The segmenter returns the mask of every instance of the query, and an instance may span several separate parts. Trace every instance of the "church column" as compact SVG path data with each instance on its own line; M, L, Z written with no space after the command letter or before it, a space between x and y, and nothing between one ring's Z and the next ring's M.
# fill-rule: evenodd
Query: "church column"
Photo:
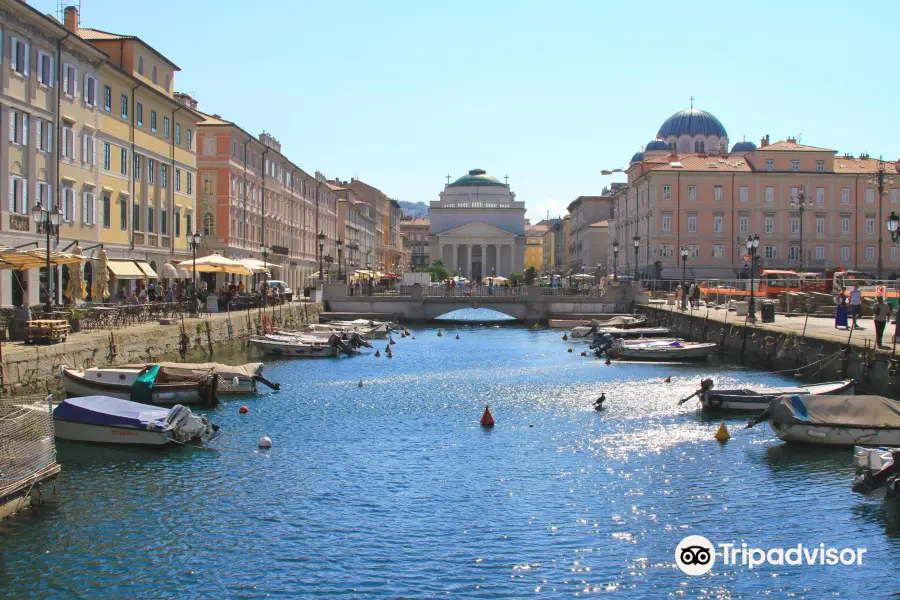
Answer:
M487 244L481 244L481 276L484 280L490 273L487 264Z
M443 263L444 259L443 254L443 244L439 241L437 241L437 252L436 259L441 261ZM434 259L432 259L432 262L434 262Z
M464 276L471 279L472 273L472 244L466 244L466 260L464 272Z
M508 246L509 250L510 272L515 271L524 273L524 261L520 265L517 259L518 259L518 255L516 251L516 243L514 242Z
M451 269L450 267L451 272L455 271L458 267L458 244L453 244L452 248Z
M495 252L495 261L494 265L495 269L494 274L498 276L505 276L502 271L501 256L501 244L494 244Z

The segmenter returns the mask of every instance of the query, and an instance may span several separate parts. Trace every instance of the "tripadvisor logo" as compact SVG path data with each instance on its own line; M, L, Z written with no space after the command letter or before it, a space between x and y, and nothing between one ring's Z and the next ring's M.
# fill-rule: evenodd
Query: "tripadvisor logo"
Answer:
M675 558L677 566L687 575L696 576L705 574L712 568L715 562L715 550L713 545L705 536L691 535L683 539L676 548L675 553Z

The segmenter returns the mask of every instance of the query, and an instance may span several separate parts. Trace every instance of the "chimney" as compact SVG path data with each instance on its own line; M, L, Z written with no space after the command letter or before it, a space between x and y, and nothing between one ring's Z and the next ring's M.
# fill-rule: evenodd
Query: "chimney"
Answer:
M769 134L767 134L762 138L760 143L760 147L767 146L769 145L769 141L770 139Z
M78 8L74 6L67 6L64 10L64 24L67 29L72 32L77 33L79 21Z

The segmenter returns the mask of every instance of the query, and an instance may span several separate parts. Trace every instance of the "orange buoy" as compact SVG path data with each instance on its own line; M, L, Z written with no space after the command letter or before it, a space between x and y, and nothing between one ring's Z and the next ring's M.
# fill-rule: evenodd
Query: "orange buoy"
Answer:
M485 405L485 409L481 418L480 424L484 427L489 428L494 426L495 421L489 409L488 405Z
M568 348L567 352L570 353L572 353L572 348Z
M671 383L671 376L669 376L664 379L664 383Z
M587 356L587 355L586 351L583 351L579 354L583 357Z
M242 414L246 414L250 411L249 410L247 406L241 406L239 409L239 413Z

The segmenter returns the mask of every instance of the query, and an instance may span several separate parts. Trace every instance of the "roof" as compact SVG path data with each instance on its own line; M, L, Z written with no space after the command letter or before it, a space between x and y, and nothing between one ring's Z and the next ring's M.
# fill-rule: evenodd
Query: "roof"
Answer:
M691 108L677 112L664 121L657 134L657 138L664 139L670 136L691 135L715 135L721 137L727 137L727 133L723 125L716 117L709 113L698 109Z
M409 218L401 220L401 226L405 225L412 226L430 226L430 218L416 217L418 218Z
M472 169L466 174L447 186L449 187L466 186L506 186L502 182L491 176L487 175L485 170L481 169Z
M525 228L526 234L534 234L541 235L550 228L546 225L537 224L533 225L527 225Z
M180 71L179 67L165 56L137 36L122 35L91 28L79 28L77 34L83 39L90 41L114 41L127 40L138 41L171 66L175 71Z
M834 173L875 173L878 169L878 159L868 158L834 157ZM900 163L894 162L884 161L887 173L900 173Z
M210 115L200 112L203 116L203 120L198 123L204 125L236 125L232 122L221 119L218 115Z
M644 159L643 158L643 154L642 152L638 152L634 154L630 160L630 162L639 162Z
M749 172L753 170L746 160L741 157L735 157L715 155L685 154L676 154L646 158L643 163L644 169L659 171L696 171L719 172Z
M742 141L734 144L731 150L731 153L749 152L757 149L757 145L750 141Z
M652 141L645 147L644 151L670 151L671 147L666 141L657 139Z
M608 227L609 225L609 220L604 220L603 221L595 222L588 226L592 227Z
M772 144L758 148L761 151L793 151L816 152L837 152L830 149L799 144L790 138L789 140L776 142Z

